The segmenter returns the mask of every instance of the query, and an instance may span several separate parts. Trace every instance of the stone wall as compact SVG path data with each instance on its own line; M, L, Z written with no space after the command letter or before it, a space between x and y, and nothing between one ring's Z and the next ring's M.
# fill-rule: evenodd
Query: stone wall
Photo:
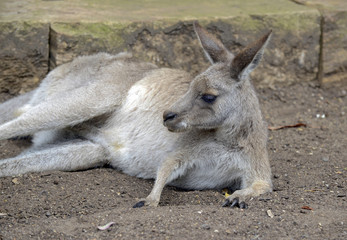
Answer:
M49 24L40 23L18 22L0 22L0 92L7 92L11 94L16 94L25 92L36 86L40 81L47 74L48 68L49 47L48 43L49 33Z
M253 74L253 80L259 86L273 86L277 84L290 84L301 81L317 81L317 77L327 81L346 80L347 56L347 12L340 7L323 5L317 0L317 4L305 1L274 0L268 1L242 1L233 1L234 6L229 6L229 1L216 1L215 8L220 7L220 14L214 17L209 15L202 16L198 13L211 14L217 9L206 11L209 1L201 1L202 9L188 11L194 1L184 1L179 4L186 4L185 16L161 16L159 9L165 11L174 7L165 5L145 6L136 10L124 7L124 12L119 11L119 15L113 18L107 8L91 10L86 1L80 0L70 6L68 2L60 1L39 1L42 5L31 6L36 0L29 1L21 0L23 13L14 14L18 6L7 0L0 3L0 65L0 91L15 94L26 92L35 87L46 74L57 66L70 61L76 56L87 55L102 51L112 53L123 51L132 51L139 59L152 62L160 66L184 69L194 75L206 68L208 65L193 31L192 23L196 20L220 38L229 49L236 53L243 47L271 29L273 30L273 36L260 67ZM59 12L54 9L47 13L48 6L57 6L61 7L66 6L68 10ZM88 20L88 13L92 13L96 16ZM134 15L139 13L148 15L142 16ZM178 14L184 10L176 9ZM120 3L125 4L125 1L114 1ZM69 14L69 10L77 15Z

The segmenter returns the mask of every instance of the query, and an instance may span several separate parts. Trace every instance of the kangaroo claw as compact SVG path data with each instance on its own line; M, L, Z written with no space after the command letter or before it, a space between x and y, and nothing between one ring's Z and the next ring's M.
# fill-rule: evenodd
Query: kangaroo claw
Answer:
M240 202L239 203L239 198L237 197L231 200L230 199L226 199L224 203L223 202L222 207L228 207L232 208L237 207L241 209L247 209L248 207L248 206L244 201Z
M231 203L230 207L232 208L235 207L239 207L239 198L234 198Z
M144 206L145 206L145 201L140 201L136 203L133 207L134 208L140 208Z
M239 203L239 208L242 209L247 209L248 207L248 205L243 201Z
M230 200L228 199L226 199L224 203L223 202L222 207L228 207L230 204Z

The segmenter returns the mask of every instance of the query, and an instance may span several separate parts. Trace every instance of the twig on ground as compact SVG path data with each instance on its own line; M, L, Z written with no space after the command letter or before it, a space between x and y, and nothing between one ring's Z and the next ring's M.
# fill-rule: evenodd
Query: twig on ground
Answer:
M288 128L292 128L303 127L307 127L307 125L303 123L299 123L292 125L276 126L275 127L269 126L268 129L272 131L275 130L283 129Z

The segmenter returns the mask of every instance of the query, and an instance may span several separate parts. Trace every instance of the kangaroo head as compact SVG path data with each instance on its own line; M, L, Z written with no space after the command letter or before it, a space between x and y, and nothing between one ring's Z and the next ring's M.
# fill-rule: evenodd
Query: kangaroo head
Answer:
M163 114L164 124L170 131L178 132L192 128L207 129L214 129L219 127L232 115L242 114L242 110L239 108L240 102L244 97L245 92L241 90L245 81L246 82L251 71L254 70L261 60L263 53L271 35L271 31L256 41L252 43L235 56L215 37L202 28L198 23L194 23L194 28L203 49L207 57L212 65L204 72L195 77L191 83L187 93L175 103Z

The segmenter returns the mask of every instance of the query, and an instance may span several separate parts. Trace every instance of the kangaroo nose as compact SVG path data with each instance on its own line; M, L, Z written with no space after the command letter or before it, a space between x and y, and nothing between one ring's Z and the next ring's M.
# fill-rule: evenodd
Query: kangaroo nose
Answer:
M163 116L164 122L171 120L174 120L172 119L176 118L177 114L172 112L165 112Z

